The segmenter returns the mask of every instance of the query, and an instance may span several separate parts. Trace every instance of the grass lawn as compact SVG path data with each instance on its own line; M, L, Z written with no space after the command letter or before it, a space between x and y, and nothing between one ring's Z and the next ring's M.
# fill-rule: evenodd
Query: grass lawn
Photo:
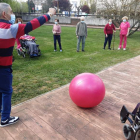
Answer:
M119 42L119 30L116 34L115 45L115 50L103 50L104 36L103 29L88 29L88 36L86 40L85 51L87 52L82 52L76 53L76 47L77 41L75 33L75 27L62 27L62 36L61 34L63 52L59 52L59 48L57 52L54 52L53 43L52 26L47 26L45 25L30 33L30 35L35 36L37 40L37 44L39 44L42 53L42 57L34 58L30 59L29 57L23 58L22 56L18 56L16 51L14 48L14 54L15 60L13 64L13 92L12 103L13 105L29 99L41 94L57 88L70 82L74 76L81 73L86 72L96 73L108 67L116 64L140 54L140 32L135 33L135 34L128 38L128 43L126 51L121 50L119 51L117 50Z

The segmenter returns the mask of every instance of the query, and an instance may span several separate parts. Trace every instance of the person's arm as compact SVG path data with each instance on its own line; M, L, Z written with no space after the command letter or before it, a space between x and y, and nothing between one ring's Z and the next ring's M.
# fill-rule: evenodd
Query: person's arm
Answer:
M106 31L107 29L107 24L104 29L104 33L106 36L107 38L108 36Z
M61 32L61 27L60 25L57 33L58 34L62 33Z
M116 31L116 29L114 24L113 23L113 29L115 33Z
M54 15L55 14L55 10L54 8L50 8L49 11L49 13L45 15L39 17L32 20L26 24L15 24L11 25L11 32L14 38L19 38L19 37L32 31L33 30L34 30L39 27L45 23L49 20L50 20L50 16Z
M86 36L87 38L87 25L85 23L86 29L85 27Z
M130 29L130 25L128 21L128 26L127 35L126 36L130 35L129 34Z
M79 26L79 22L76 27L76 35L78 38Z

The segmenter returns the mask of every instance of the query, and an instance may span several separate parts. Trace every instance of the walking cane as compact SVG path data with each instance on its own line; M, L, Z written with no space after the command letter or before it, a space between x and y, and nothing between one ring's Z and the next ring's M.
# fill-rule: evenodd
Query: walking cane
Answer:
M114 47L115 37L115 33L114 31L113 38L114 36L113 43L113 49L114 51Z

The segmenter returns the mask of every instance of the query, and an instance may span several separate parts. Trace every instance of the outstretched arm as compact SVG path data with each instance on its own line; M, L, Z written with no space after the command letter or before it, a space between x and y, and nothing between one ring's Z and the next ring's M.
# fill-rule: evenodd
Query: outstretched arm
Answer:
M19 37L32 31L33 30L34 30L39 27L51 19L49 18L55 14L55 10L54 8L50 8L48 14L41 16L32 20L26 24L15 24L11 25L11 32L14 38L19 38Z

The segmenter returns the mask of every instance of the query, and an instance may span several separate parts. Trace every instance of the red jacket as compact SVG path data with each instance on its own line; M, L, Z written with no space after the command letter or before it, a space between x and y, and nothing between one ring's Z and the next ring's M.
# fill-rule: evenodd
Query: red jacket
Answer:
M6 20L0 19L0 68L8 68L12 66L12 55L15 42L16 38L18 38L23 35L28 33L33 30L39 27L44 24L44 23L50 19L50 16L48 15L45 15L41 16L32 20L26 24L13 24L12 26L10 22Z
M104 33L107 34L113 34L113 30L116 30L114 24L111 24L111 26L108 24L110 23L106 24L105 28L104 29Z

